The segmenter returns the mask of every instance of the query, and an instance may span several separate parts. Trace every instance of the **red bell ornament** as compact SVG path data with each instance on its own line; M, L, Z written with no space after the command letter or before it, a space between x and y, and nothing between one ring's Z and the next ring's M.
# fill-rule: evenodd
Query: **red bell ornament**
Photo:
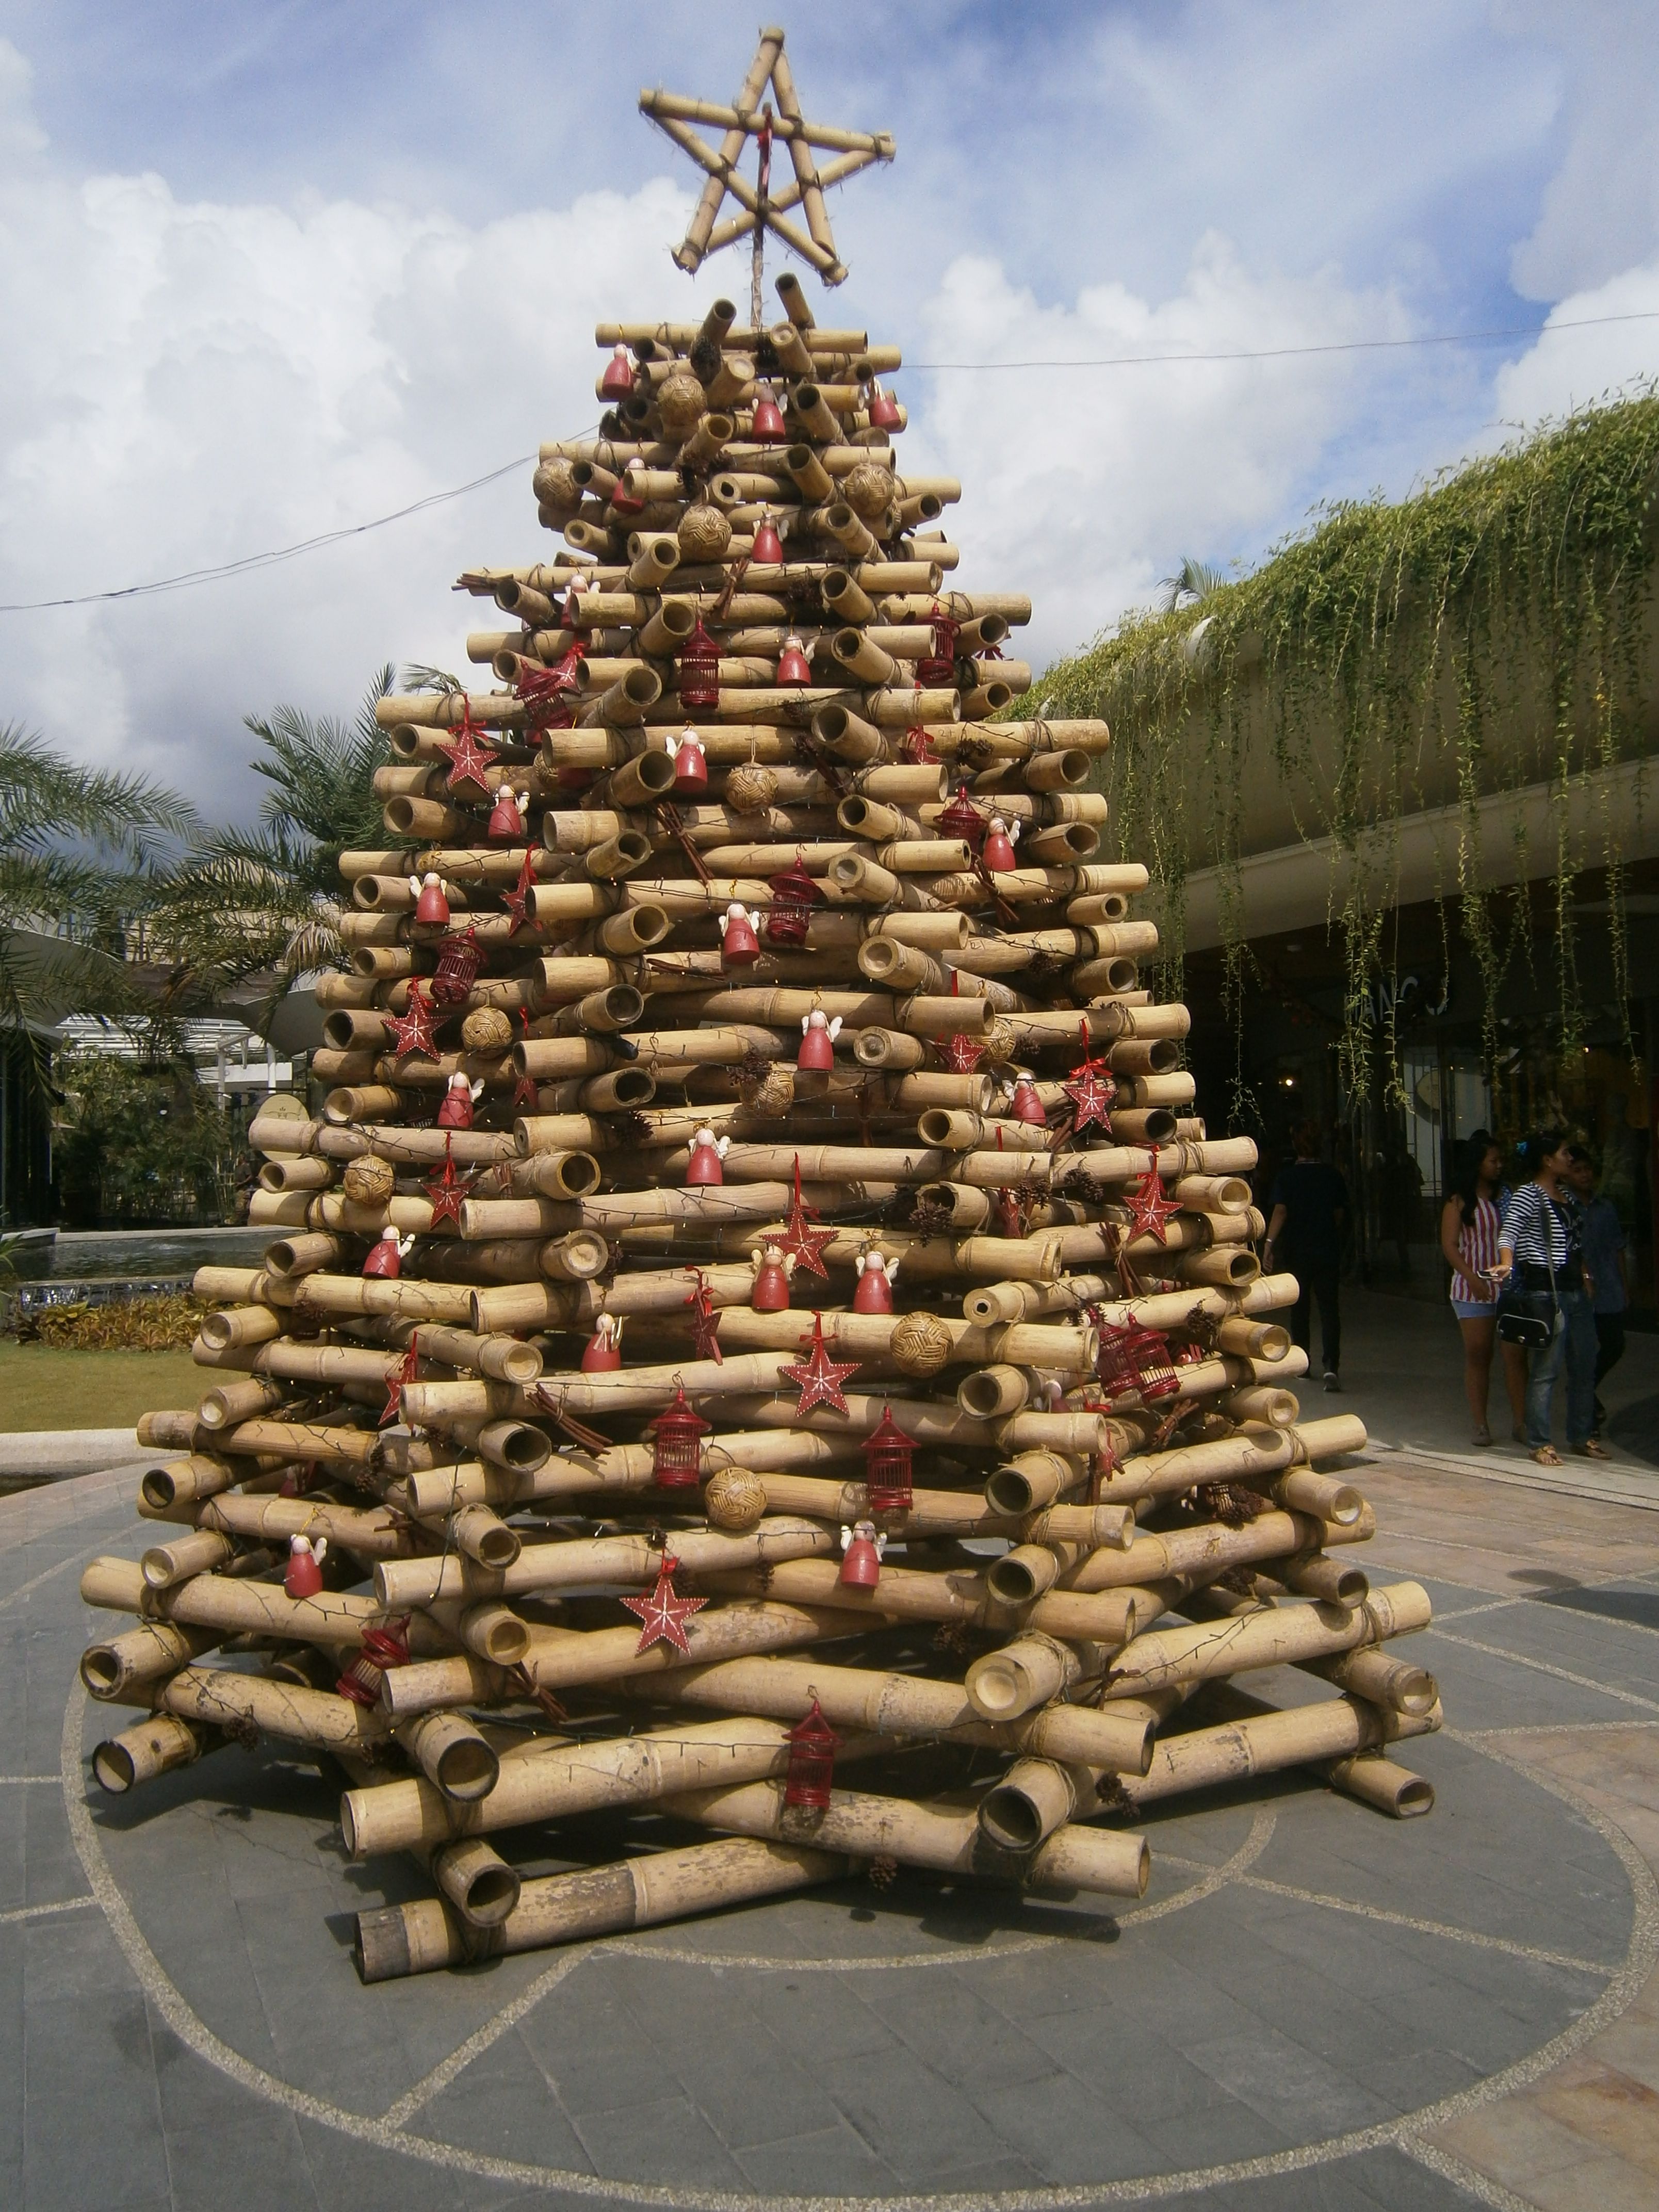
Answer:
M807 1715L788 1731L788 1751L783 1802L786 1808L823 1812L830 1807L833 1786L834 1759L839 1741L824 1717L815 1692L809 1692L812 1700Z
M621 1369L620 1325L611 1315L602 1314L599 1318L594 1333L585 1347L580 1361L580 1370L586 1373L610 1372Z
M1016 866L1015 845L1019 833L1018 821L1010 827L1000 817L993 817L985 837L981 856L985 868L992 872L1012 871Z
M842 1018L838 1016L831 1019L816 1007L800 1020L804 1036L798 1053L798 1069L809 1072L828 1072L834 1066L834 1043L842 1027Z
M867 411L871 428L889 431L902 428L902 414L898 402L877 382L872 382Z
M1029 1073L1022 1072L1017 1075L1010 1103L1010 1112L1014 1120L1033 1126L1047 1126L1047 1111Z
M762 518L755 532L750 557L750 566L781 566L784 558L781 540L772 519L769 508L763 508Z
M708 792L708 778L705 750L699 738L692 731L687 731L679 739L673 756L675 779L674 789L676 796L696 796Z
M686 1176L686 1184L692 1187L724 1185L723 1160L732 1140L726 1136L716 1140L713 1128L702 1127L695 1133Z
M724 968L739 968L752 964L759 958L758 914L744 908L740 902L733 902L726 909L721 944L721 960Z
M284 1592L290 1599L301 1600L316 1597L325 1585L320 1565L328 1548L326 1537L309 1538L301 1533L291 1538L289 1556L285 1567L283 1583Z
M625 346L618 343L600 380L599 397L611 402L631 397L635 388L635 370Z
M752 1287L750 1299L751 1310L759 1313L787 1310L790 1303L792 1281L796 1262L795 1255L775 1243L751 1251Z
M752 441L757 444L775 444L784 442L787 437L787 429L783 415L770 391L763 388L754 406L751 433Z
M396 1279L400 1277L402 1259L413 1244L413 1237L401 1237L394 1227L389 1226L383 1230L364 1261L362 1271L363 1277Z
M890 1406L884 1408L883 1420L864 1442L866 1467L865 1486L866 1504L871 1515L880 1516L908 1512L913 1504L913 1469L914 1447L911 1441L892 1420Z
M892 1279L899 1263L897 1257L889 1261L878 1250L865 1253L859 1264L859 1273L853 1301L853 1310L862 1314L890 1315L894 1310Z
M776 677L779 686L805 686L811 683L811 670L799 636L792 632L786 638L777 666Z
M682 1385L677 1385L675 1398L650 1426L653 1443L653 1480L658 1487L696 1487L701 1475L701 1438L708 1432L712 1425L696 1413L686 1397Z
M456 1072L449 1079L436 1119L436 1126L441 1128L466 1131L473 1127L475 1098L482 1093L483 1083L473 1085L463 1073Z
M523 839L525 833L524 809L528 804L528 791L515 795L504 782L498 789L488 824L488 836L493 840L512 842Z
M681 707L689 710L714 709L719 708L720 693L718 646L699 619L682 649L678 669L678 693Z
M410 890L416 896L415 920L418 924L447 927L451 919L450 907L441 879L435 872L427 871L422 878L412 875L409 878Z
M881 1560L887 1540L885 1534L878 1533L872 1521L862 1519L849 1527L843 1525L842 1532L843 1558L837 1580L843 1587L872 1589L878 1584Z

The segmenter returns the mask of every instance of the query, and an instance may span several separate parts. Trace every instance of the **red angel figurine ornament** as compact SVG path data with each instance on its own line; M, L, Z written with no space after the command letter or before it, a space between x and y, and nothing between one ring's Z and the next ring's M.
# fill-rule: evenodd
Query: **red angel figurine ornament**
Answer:
M862 1589L874 1589L878 1583L881 1560L888 1540L884 1533L878 1534L872 1522L863 1518L849 1527L844 1524L842 1528L842 1561L837 1581L843 1586Z
M1017 1070L1014 1083L1005 1089L1010 1115L1018 1121L1034 1126L1047 1126L1047 1113L1029 1072Z
M1012 871L1016 866L1015 847L1018 839L1020 825L1018 820L1010 824L999 816L994 816L985 838L981 855L984 867L992 872Z
M321 1565L328 1548L326 1537L310 1538L301 1533L291 1538L289 1556L286 1564L283 1580L284 1593L291 1599L300 1600L315 1597L324 1587Z
M750 1302L751 1310L759 1312L774 1312L788 1309L793 1277L797 1263L796 1256L775 1243L755 1248L751 1251L752 1286Z
M681 737L672 756L675 775L674 793L676 797L692 797L706 793L708 787L708 778L704 745L696 732L689 729Z
M451 920L450 908L440 878L435 872L428 871L422 877L411 874L408 879L410 890L416 896L415 921L424 925L447 927Z
M586 1373L609 1372L620 1369L622 1363L620 1346L620 1322L610 1314L600 1314L593 1334L584 1349L580 1362L580 1371Z
M508 784L503 782L497 789L492 811L489 818L487 833L490 839L510 842L520 841L526 835L525 811L530 800L527 789L514 794Z
M697 1129L694 1135L685 1182L690 1186L717 1186L724 1184L723 1160L731 1146L731 1138L723 1136L717 1140L712 1128L705 1127Z
M364 1277L393 1279L400 1277L402 1261L412 1248L415 1239L412 1234L400 1237L395 1227L388 1226L380 1232L380 1237L371 1249L363 1263L362 1273Z
M886 1258L878 1249L866 1252L860 1260L858 1279L853 1300L853 1310L862 1314L890 1315L894 1310L892 1283L899 1267L902 1255Z
M838 1016L830 1020L820 1009L815 1008L801 1018L803 1037L798 1054L798 1067L803 1071L824 1072L831 1069L834 1063L834 1044L842 1028L842 1018Z
M745 908L740 902L733 902L726 908L721 947L722 966L728 968L747 966L757 961L760 949L758 935L761 916L758 911Z
M473 1127L474 1106L485 1088L482 1080L469 1080L465 1074L457 1071L450 1078L435 1120L437 1127L465 1131Z

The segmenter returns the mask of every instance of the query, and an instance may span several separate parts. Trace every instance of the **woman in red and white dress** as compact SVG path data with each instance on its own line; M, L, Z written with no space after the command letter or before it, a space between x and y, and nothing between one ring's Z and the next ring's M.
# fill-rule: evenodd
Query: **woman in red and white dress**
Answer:
M1465 1388L1474 1425L1474 1443L1483 1447L1492 1443L1487 1414L1491 1370L1496 1336L1497 1289L1486 1272L1496 1267L1506 1194L1502 1188L1504 1155L1500 1145L1482 1130L1467 1142L1462 1169L1443 1208L1440 1235L1442 1253L1452 1272L1450 1301L1463 1339ZM1504 1380L1511 1404L1513 1433L1523 1437L1526 1371L1524 1352L1512 1363L1504 1346Z

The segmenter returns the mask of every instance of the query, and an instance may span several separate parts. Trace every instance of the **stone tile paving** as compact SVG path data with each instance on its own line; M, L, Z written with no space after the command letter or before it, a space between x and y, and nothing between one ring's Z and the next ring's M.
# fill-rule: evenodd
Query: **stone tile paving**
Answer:
M1136 1908L1023 1901L905 1877L883 1896L855 1883L687 1926L363 1990L347 1957L356 1908L420 1888L419 1870L343 1862L330 1784L276 1752L224 1752L125 1802L88 1802L81 1758L106 1720L70 1693L87 1631L75 1573L99 1549L135 1550L129 1478L93 1477L0 1504L0 2203L47 2208L448 2208L817 2205L1071 2208L1164 2197L1218 2209L1650 2206L1659 2193L1659 1980L1650 1980L1659 1838L1659 1514L1498 1485L1393 1456L1362 1474L1388 1528L1374 1562L1430 1581L1439 1624L1414 1649L1441 1678L1451 1727L1408 1753L1440 1792L1431 1819L1393 1825L1297 1778L1150 1816L1155 1883ZM1313 1693L1305 1677L1274 1673L1260 1686L1275 1701Z

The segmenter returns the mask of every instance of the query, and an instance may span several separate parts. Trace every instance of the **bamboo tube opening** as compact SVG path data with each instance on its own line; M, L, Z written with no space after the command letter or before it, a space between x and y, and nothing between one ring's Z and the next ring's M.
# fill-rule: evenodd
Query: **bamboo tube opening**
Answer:
M1091 767L1091 756L1080 748L1067 748L1060 751L1034 756L1027 763L1024 773L1026 787L1034 793L1079 788L1087 781Z
M924 1184L917 1194L921 1203L944 1212L951 1231L968 1234L983 1228L991 1218L992 1203L989 1192L975 1187L941 1182Z
M487 1842L470 1837L434 1851L431 1868L441 1890L469 1924L483 1929L499 1926L519 1905L521 1877Z
M1350 1562L1340 1561L1320 1554L1291 1562L1285 1568L1282 1577L1286 1588L1300 1594L1352 1609L1362 1603L1369 1594L1369 1578L1362 1568ZM1273 1565L1268 1561L1265 1569L1271 1575Z
M210 1530L198 1530L165 1545L151 1547L142 1555L140 1565L146 1585L152 1590L163 1590L200 1573L210 1573L235 1557L234 1545L226 1535Z
M617 984L608 986L560 1007L554 1018L556 1033L562 1035L617 1035L638 1024L644 1016L644 995L633 985Z
M83 1571L78 1585L82 1602L94 1608L129 1613L139 1612L149 1588L137 1561L104 1555L92 1560Z
M1433 1785L1425 1778L1377 1753L1335 1761L1324 1771L1333 1787L1395 1818L1419 1817L1431 1812L1436 1801Z
M987 1570L987 1584L997 1600L1009 1603L1029 1603L1053 1586L1059 1572L1059 1562L1054 1551L1043 1545L1024 1543L991 1562Z
M1057 1454L1038 1450L1023 1453L994 1470L984 1483L987 1503L997 1513L1020 1516L1047 1508L1078 1484L1081 1478L1078 1468Z
M878 758L885 747L879 731L845 708L830 702L818 708L813 717L811 728L814 738L840 759L856 765Z
M830 570L822 580L822 595L826 609L841 622L854 624L866 623L872 620L878 609L853 576L844 569ZM830 480L826 477L823 493L813 492L813 496L828 496ZM803 493L809 489L803 483Z
M464 1554L488 1570L501 1571L518 1559L522 1547L520 1538L485 1504L472 1504L464 1507L451 1518L450 1532L456 1546Z
M417 1899L401 1905L360 1911L356 1917L352 1960L365 1985L461 1964L467 1954L460 1924L442 1899Z
M610 1251L605 1238L592 1231L577 1230L542 1246L538 1261L543 1275L556 1280L587 1281L603 1273L609 1263Z
M640 754L613 772L610 779L608 793L611 803L617 808L648 808L667 796L674 787L676 774L672 759L667 752L652 749Z
M530 1180L540 1194L555 1199L575 1199L587 1196L598 1188L601 1179L600 1162L592 1153L579 1151L543 1152L532 1156Z
M140 1494L144 1505L153 1515L163 1515L175 1506L205 1498L231 1487L235 1479L230 1468L217 1461L195 1455L162 1467L147 1469L140 1480Z
M677 539L670 536L659 536L646 539L636 537L629 540L628 581L635 589L650 590L658 589L679 564L681 556Z
M1182 1279L1239 1288L1254 1281L1261 1273L1261 1263L1249 1245L1234 1244L1181 1255L1176 1266Z
M1279 1503L1287 1510L1304 1511L1346 1528L1357 1522L1366 1508L1363 1494L1351 1485L1310 1468L1291 1468L1279 1476L1273 1486Z
M551 1457L551 1443L542 1431L528 1423L504 1419L480 1425L473 1446L482 1458L515 1473L534 1474Z
M647 1069L631 1066L608 1072L584 1084L580 1098L584 1109L597 1113L634 1110L648 1106L657 1095L656 1078ZM522 1149L528 1149L529 1140L523 1121L515 1123L515 1136Z
M1011 1720L1054 1700L1065 1687L1067 1670L1062 1650L1045 1638L1021 1638L981 1658L969 1667L964 1682L965 1692L975 1711L991 1722Z
M651 949L669 934L672 925L665 908L654 903L646 902L629 908L601 922L596 933L597 941L605 953L626 956Z
M98 1784L108 1794L119 1795L161 1774L193 1762L204 1747L202 1737L189 1723L167 1713L156 1714L98 1746L92 1755L92 1770Z
M1076 1794L1064 1768L1045 1759L1020 1759L979 1802L978 1819L982 1832L998 1847L1016 1851L1030 1851L1072 1817L1076 1809Z
M461 1618L460 1634L468 1650L493 1664L514 1667L524 1662L531 1649L530 1632L524 1621L505 1606L492 1601L471 1607Z
M440 1711L400 1725L398 1738L433 1784L454 1802L471 1802L486 1796L498 1779L500 1763L496 1753L477 1727L459 1714Z
M341 1255L341 1245L333 1236L320 1233L298 1236L277 1241L265 1249L265 1270L278 1278L289 1279L331 1267Z
M854 1057L862 1066L897 1070L916 1070L925 1064L926 1050L921 1042L907 1033L873 1027L860 1029L854 1040Z
M620 880L646 863L652 854L648 839L637 831L627 830L590 848L581 856L588 874L598 881Z
M1029 1384L1024 1370L1002 1364L985 1368L964 1377L957 1388L957 1401L963 1412L981 1419L1004 1417L1020 1411L1029 1401Z

